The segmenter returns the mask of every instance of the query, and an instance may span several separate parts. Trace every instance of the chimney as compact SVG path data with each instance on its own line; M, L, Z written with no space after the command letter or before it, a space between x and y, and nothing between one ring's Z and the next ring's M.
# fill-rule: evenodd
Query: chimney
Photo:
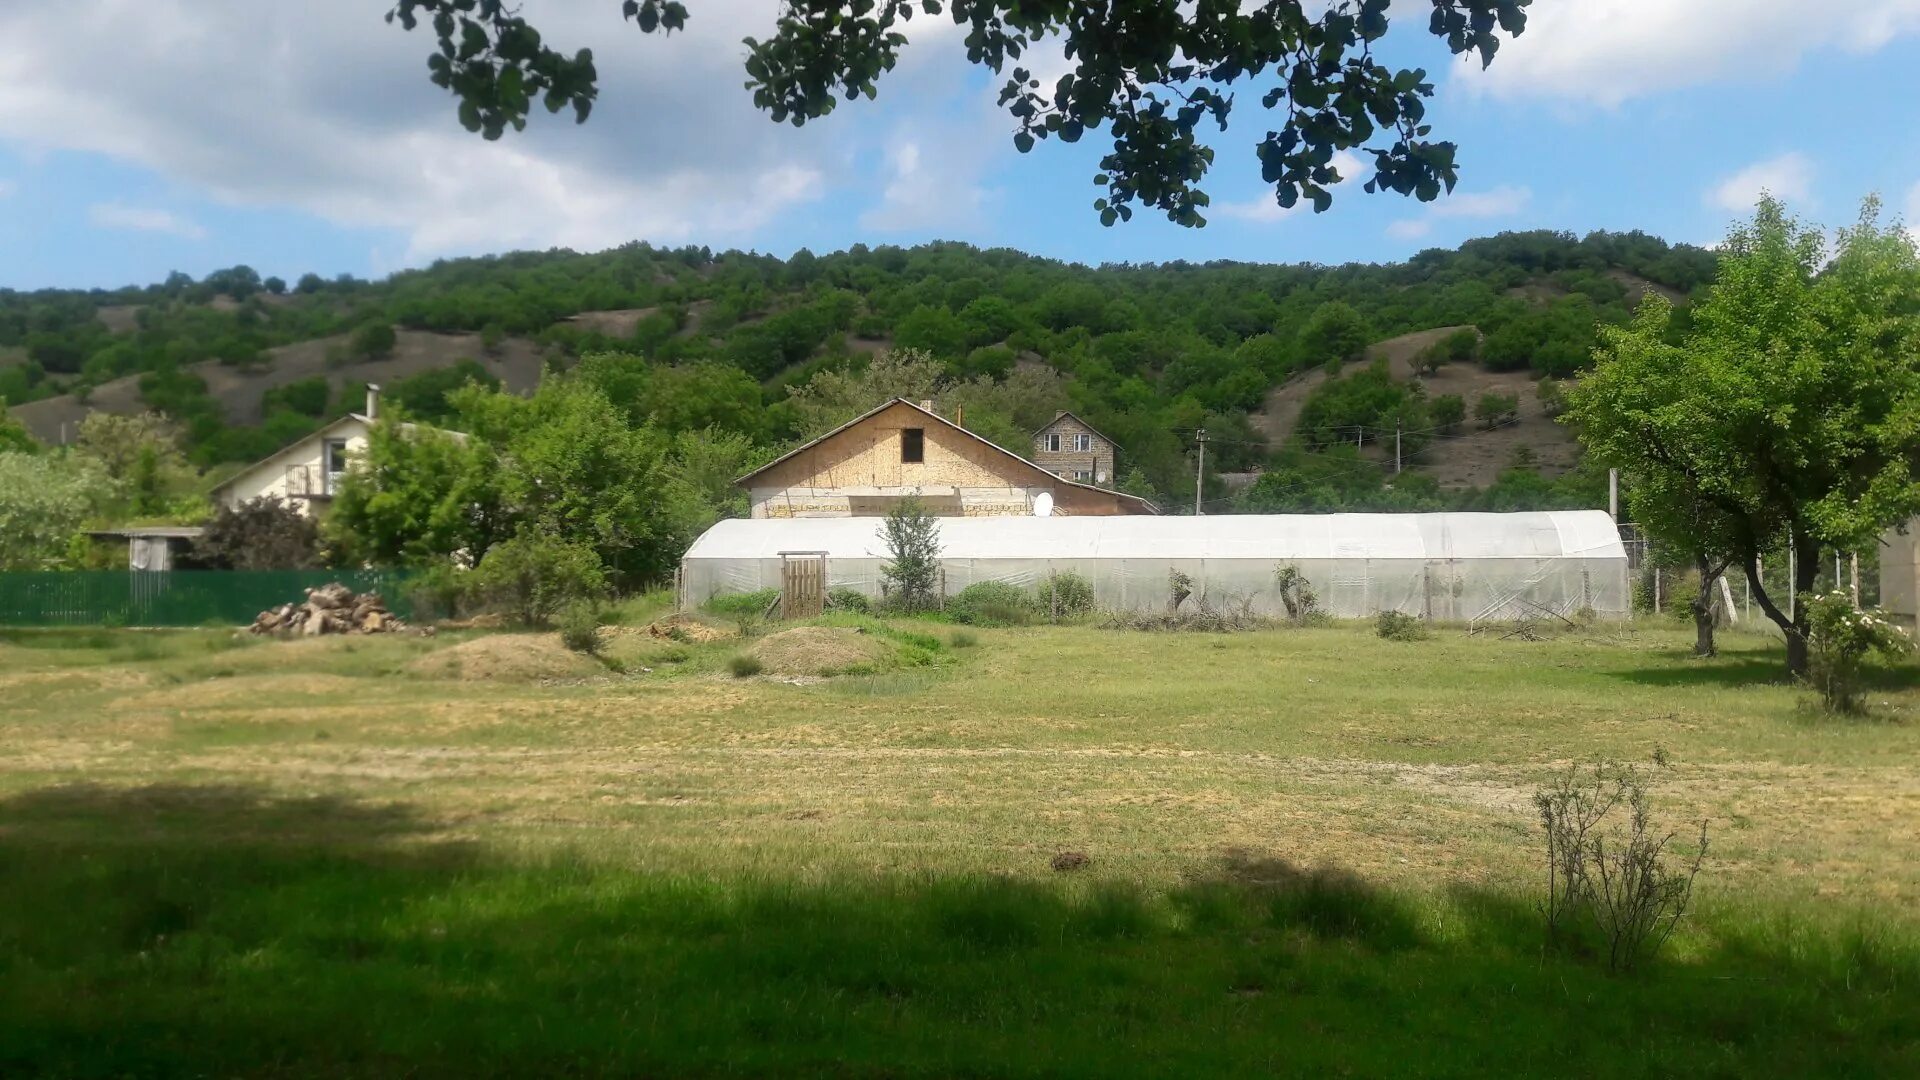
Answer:
M369 383L366 388L366 396L365 415L370 422L378 419L378 413L380 385Z
M956 407L954 421L954 426L964 428L964 406Z

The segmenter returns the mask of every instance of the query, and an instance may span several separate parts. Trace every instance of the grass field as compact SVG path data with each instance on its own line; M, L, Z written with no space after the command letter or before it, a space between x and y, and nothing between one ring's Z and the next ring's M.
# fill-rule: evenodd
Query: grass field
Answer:
M1877 672L1871 719L1831 720L1778 680L1777 648L1736 634L1720 660L1685 660L1686 632L1668 625L1585 630L1540 643L1442 634L1422 643L1383 642L1360 626L1228 635L1155 635L1070 627L968 632L926 666L800 683L725 674L737 647L621 638L612 652L627 674L435 667L461 635L256 642L220 632L0 632L0 1075L1350 1075L1920 1075L1920 683L1909 670ZM1665 754L1659 815L1683 832L1705 815L1713 838L1694 913L1651 969L1614 976L1592 958L1542 949L1535 788L1565 763L1602 755L1644 761ZM537 659L547 643L499 634L488 655ZM1066 850L1089 856L1073 873L1049 867Z

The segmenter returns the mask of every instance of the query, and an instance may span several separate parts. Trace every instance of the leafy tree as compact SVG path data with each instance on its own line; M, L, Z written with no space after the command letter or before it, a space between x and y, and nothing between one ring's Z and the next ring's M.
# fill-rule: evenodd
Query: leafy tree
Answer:
M41 449L40 445L21 423L8 414L5 397L0 397L0 453L14 452L27 453L36 453Z
M1203 122L1225 129L1235 102L1227 87L1254 74L1266 109L1285 104L1256 153L1282 208L1308 198L1319 211L1331 205L1335 150L1366 148L1375 173L1365 188L1433 199L1456 182L1455 145L1431 140L1424 109L1435 88L1420 69L1392 70L1374 58L1375 45L1388 33L1391 0L1355 0L1328 5L1282 0L1253 8L1217 7L1189 14L1150 0L1101 5L1072 0L1017 4L1007 0L955 0L946 7L954 24L968 27L967 59L1007 78L999 99L1017 124L1013 142L1023 153L1050 136L1071 143L1106 125L1114 138L1095 182L1106 191L1093 205L1107 225L1131 217L1135 203L1156 208L1178 223L1197 227L1210 200L1200 187L1214 156L1196 137ZM386 18L410 30L426 20L440 45L428 59L431 80L455 95L462 125L491 139L522 128L535 99L554 112L570 106L578 122L586 121L598 93L598 74L590 49L569 56L547 44L516 8L497 0L398 0ZM882 0L878 3L827 2L784 6L772 37L747 40L747 88L773 120L799 125L830 113L841 98L874 97L880 75L894 67L913 14L941 15L939 0ZM1504 37L1522 33L1530 0L1430 0L1425 27L1453 52L1491 62ZM621 13L646 33L685 28L689 9L677 0L624 0ZM1025 52L1057 36L1073 68L1048 87L1017 63Z
M298 280L295 286L295 292L304 295L309 295L317 292L326 287L325 280L317 274L309 272L302 275Z
M893 330L898 347L926 352L938 357L957 359L967 353L968 337L965 325L946 308L922 305L898 321Z
M1481 394L1475 404L1474 415L1483 429L1490 430L1512 423L1517 419L1518 398L1515 394L1489 391Z
M81 422L73 452L97 463L105 475L120 480L126 503L113 509L138 517L165 514L172 502L195 487L198 476L181 449L182 433L166 415L150 412L129 416L92 412Z
M465 583L471 604L506 615L526 626L545 626L570 606L600 599L607 591L607 577L597 551L587 543L571 541L541 529L528 529L490 548Z
M516 523L501 493L499 453L490 445L478 439L463 439L431 428L406 426L387 418L373 427L364 454L347 473L324 525L331 546L349 563L423 566L446 565L457 557L470 561L480 559L493 544L512 534Z
M1465 418L1466 410L1463 398L1459 395L1450 394L1437 396L1430 401L1428 407L1428 416L1441 434L1451 434L1456 431Z
M95 460L80 455L15 452L0 452L0 571L57 569L62 566L70 542L81 527L115 498L115 484Z
M262 396L262 411L268 414L284 410L306 417L317 418L325 415L331 398L331 387L325 375L318 375L285 384L265 391Z
M391 325L382 320L363 324L352 332L348 346L351 354L364 360L379 360L391 355L397 343L397 334Z
M916 402L935 398L945 379L944 366L924 351L903 349L878 352L864 369L852 371L824 371L802 386L791 388L790 397L804 437L812 438L838 426L894 397Z
M1754 569L1758 557L1790 542L1797 563L1796 594L1810 591L1824 551L1868 549L1883 530L1920 512L1920 488L1912 472L1920 447L1920 260L1906 234L1879 226L1877 200L1867 200L1855 226L1840 231L1831 258L1819 231L1791 219L1779 201L1764 197L1752 220L1731 230L1717 277L1677 345L1668 340L1672 316L1666 301L1650 294L1632 326L1606 329L1596 368L1571 391L1567 420L1577 424L1592 460L1624 469L1630 504L1651 535L1677 549L1744 566L1755 601L1786 635L1788 671L1806 672L1808 632L1804 603L1790 619Z
M927 610L933 603L939 569L940 548L938 520L918 497L910 495L899 501L882 523L882 537L889 559L881 571L883 581L889 589L892 602L906 611Z
M1301 331L1299 346L1301 354L1312 363L1327 361L1348 361L1360 358L1372 340L1372 330L1365 319L1349 304L1334 300L1317 309Z
M288 286L285 280L277 276L269 276L264 280L263 285L267 292L276 296L284 295L287 291Z
M442 426L448 425L454 419L454 411L448 395L466 385L476 385L489 389L498 389L501 381L472 359L463 359L450 366L424 372L391 382L384 391L385 400L403 411L405 415L422 422Z
M319 528L312 518L300 513L278 497L259 497L236 505L221 505L205 526L202 534L192 545L191 562L209 569L248 570L308 569L320 566Z

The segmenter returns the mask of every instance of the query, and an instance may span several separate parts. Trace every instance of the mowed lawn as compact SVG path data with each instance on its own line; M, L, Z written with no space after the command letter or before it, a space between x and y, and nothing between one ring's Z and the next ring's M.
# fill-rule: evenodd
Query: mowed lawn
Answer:
M1735 634L1719 660L1687 660L1688 633L1664 623L1579 630L1534 643L1444 630L1424 643L1388 643L1361 626L1227 635L1148 634L1073 627L978 631L934 666L799 684L723 673L735 645L626 644L628 675L437 677L422 655L459 646L458 636L259 642L220 632L0 632L0 1076L963 1075L1920 1075L1920 678L1907 669L1876 672L1869 719L1828 719L1780 677L1777 645ZM1615 976L1591 956L1545 949L1536 903L1545 869L1531 795L1557 768L1601 756L1650 763L1660 820L1688 837L1706 817L1712 842L1693 914L1650 969ZM489 645L506 657L547 643L500 635ZM1052 869L1061 852L1085 854L1079 870Z

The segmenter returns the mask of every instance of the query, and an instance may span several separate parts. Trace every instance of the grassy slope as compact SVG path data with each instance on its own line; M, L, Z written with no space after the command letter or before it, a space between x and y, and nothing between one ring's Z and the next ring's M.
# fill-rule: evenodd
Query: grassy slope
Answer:
M1903 673L1886 676L1875 722L1832 723L1805 712L1758 638L1705 665L1682 661L1677 630L1603 630L1530 645L1445 635L1423 644L1387 644L1356 628L1204 638L1042 629L986 633L958 667L800 687L707 675L732 646L651 646L701 673L560 686L445 683L395 674L437 643L411 639L245 644L208 634L27 635L0 647L0 1073L459 1074L550 1072L1161 1075L1247 1072L1887 1075L1920 1069L1920 869L1911 852L1920 810L1920 695ZM1587 961L1542 955L1530 894L1535 842L1527 796L1557 762L1600 753L1645 758L1657 744L1679 762L1660 796L1668 820L1710 816L1716 848L1695 919L1657 970L1617 979ZM1054 875L1046 861L1065 848L1089 853L1088 870Z

